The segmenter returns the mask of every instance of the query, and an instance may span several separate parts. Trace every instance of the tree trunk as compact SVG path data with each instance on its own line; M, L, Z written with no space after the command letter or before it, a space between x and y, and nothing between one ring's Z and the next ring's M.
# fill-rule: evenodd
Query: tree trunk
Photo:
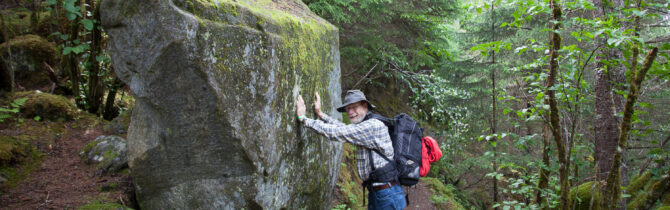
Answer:
M90 65L89 68L88 93L87 97L88 107L89 112L97 115L100 114L103 97L104 89L104 82L102 82L101 76L99 76L101 67L100 66L100 62L97 61L97 56L102 54L102 33L100 29L97 24L93 26L91 48L91 53L88 60ZM99 7L94 0L87 0L87 4L91 7L91 11L93 15L94 20L100 22L100 12Z
M115 109L114 104L116 95L118 90L121 86L122 85L121 80L117 77L115 77L113 83L111 87L109 90L105 104L103 115L104 120L111 120L118 115L118 109Z
M538 189L547 189L549 185L548 184L548 179L550 171L547 169L550 167L549 154L550 150L549 146L550 144L549 127L545 124L543 131L544 135L543 142L542 161L543 165L540 169L539 172ZM535 203L543 207L543 209L549 209L549 207L545 196L543 196L541 191L537 190L535 198Z
M0 89L4 89L10 92L14 91L15 83L15 77L13 68L11 64L11 57L12 57L9 39L10 39L8 34L6 25L4 12L0 11L0 19L2 30L2 38L6 45L8 58L6 60L0 56L0 68L5 68L5 70L0 73L7 75L0 75L4 78L7 78L7 81L0 81L3 84L0 84Z
M605 179L612 163L612 155L615 151L619 132L618 127L618 121L616 114L621 111L621 96L616 94L613 90L614 84L618 83L621 84L625 82L623 78L623 69L619 66L607 66L603 61L609 59L615 59L620 58L620 53L615 52L614 49L603 48L603 56L596 56L595 106L595 117L594 122L595 126L594 149L594 157L596 164L600 169L600 173L595 175L601 180ZM600 0L592 0L596 8L593 16L605 18L607 15L606 9L611 8ZM606 38L598 38L597 42L603 45L606 45Z
M80 109L85 109L85 103L81 96L80 83L81 83L80 79L79 59L78 55L74 53L70 53L68 58L68 62L67 64L70 71L70 77L72 84L72 88L76 104ZM71 40L75 40L79 38L79 29L80 25L78 23L77 19L70 21L70 32ZM80 1L82 8L84 7L83 2ZM82 14L86 14L85 11L82 11Z
M549 62L549 75L546 81L546 94L548 97L545 102L550 105L550 124L553 138L557 146L557 153L559 164L560 197L561 209L570 209L568 198L569 186L568 182L569 174L569 167L566 156L566 146L563 137L560 123L558 106L556 100L555 91L553 87L555 84L558 68L558 51L561 47L561 35L555 32L560 30L560 22L562 14L561 8L558 4L556 0L552 0L551 3L553 18L555 22L551 35L551 48Z
M604 200L603 205L603 209L615 209L621 195L621 181L620 168L622 164L623 151L626 149L628 137L631 127L632 116L634 112L634 108L638 95L640 86L647 72L653 63L658 51L658 48L654 48L645 59L642 67L638 74L635 64L631 65L631 82L629 86L629 91L624 109L624 115L621 123L619 136L618 139L618 146L615 152L610 172L608 174L606 182L605 191L603 195ZM637 63L636 59L638 52L638 47L633 47L633 63Z
M496 106L496 87L495 66L491 71L491 75L492 93L491 97L492 103L492 108L491 133L495 135L497 131ZM491 29L492 41L496 41L495 21L494 16L495 18L494 6L495 2L491 0ZM498 192L498 185L496 176L494 176L492 180L493 184L493 193L494 203L499 203ZM493 168L494 172L497 172L497 145L494 145L493 162ZM491 50L491 62L494 66L496 62L495 57L495 51ZM497 138L494 138L494 141L497 141ZM493 209L498 209L497 207Z
M39 15L41 8L41 1L39 0L33 0L32 13L30 18L31 28L32 31L36 31L39 30L39 21L40 17Z

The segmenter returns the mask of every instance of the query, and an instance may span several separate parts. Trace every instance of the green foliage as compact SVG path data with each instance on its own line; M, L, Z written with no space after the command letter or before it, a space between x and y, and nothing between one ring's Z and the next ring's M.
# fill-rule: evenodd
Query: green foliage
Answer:
M345 203L341 203L334 209L362 209L368 206L364 202L364 195L362 186L362 182L357 175L355 159L355 146L348 144L343 144L343 158L338 179L336 184L339 191L340 195L344 197L343 202Z
M376 0L350 1L346 0L304 0L311 10L340 28L341 39L340 41L342 61L350 65L350 69L343 69L344 73L355 72L361 75L377 64L376 75L391 76L395 70L417 71L424 69L435 69L443 61L448 59L451 53L448 49L449 43L444 33L447 28L448 19L454 17L459 13L458 2L453 0L404 1Z
M9 103L9 105L2 107L0 107L0 122L4 122L6 119L10 119L15 117L15 116L19 111L20 107L24 105L28 99L29 98L18 98Z
M465 209L454 197L453 191L456 190L453 186L443 184L439 179L426 177L419 180L426 184L430 187L433 194L430 198L433 203L435 203L438 209Z

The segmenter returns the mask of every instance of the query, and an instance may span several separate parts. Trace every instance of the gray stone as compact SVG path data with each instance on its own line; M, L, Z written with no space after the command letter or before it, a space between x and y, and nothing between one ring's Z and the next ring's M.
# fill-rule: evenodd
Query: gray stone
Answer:
M120 115L115 118L106 125L103 128L104 131L110 133L114 134L119 135L125 134L129 126L131 118L132 108L132 107L127 110L123 111Z
M0 177L0 184L3 184L8 181L8 180L1 176Z
M116 172L127 167L128 165L127 153L126 140L120 137L116 136L99 136L93 141L88 144L82 151L82 155L86 157L89 163L97 164L97 166L105 172Z
M101 6L102 25L109 36L108 46L117 75L131 87L136 99L128 132L128 152L130 171L135 183L138 202L143 209L299 209L329 209L334 186L339 172L341 156L341 143L330 141L299 125L295 115L295 98L300 94L309 102L313 100L313 92L321 92L323 109L336 118L342 116L334 110L341 102L340 72L337 28L316 16L300 0L235 0L190 1L180 0L104 0Z

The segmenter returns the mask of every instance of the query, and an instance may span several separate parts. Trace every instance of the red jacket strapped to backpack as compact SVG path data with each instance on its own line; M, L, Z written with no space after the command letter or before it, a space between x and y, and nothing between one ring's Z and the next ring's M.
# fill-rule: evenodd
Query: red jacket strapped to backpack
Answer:
M439 147L436 141L436 140L429 136L427 136L422 138L422 160L420 168L420 175L421 177L425 177L428 173L430 169L430 163L437 162L442 155L442 152Z

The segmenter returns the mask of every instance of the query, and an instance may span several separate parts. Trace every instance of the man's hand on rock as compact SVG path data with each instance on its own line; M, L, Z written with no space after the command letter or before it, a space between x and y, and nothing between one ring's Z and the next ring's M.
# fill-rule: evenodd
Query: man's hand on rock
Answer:
M299 95L296 102L296 111L298 118L299 121L302 122L306 116L305 117L306 112L306 108L304 102L304 101L300 95Z
M323 114L321 110L320 97L318 93L319 92L315 92L315 98L316 98L314 102L313 101L314 111L321 119L323 115Z

